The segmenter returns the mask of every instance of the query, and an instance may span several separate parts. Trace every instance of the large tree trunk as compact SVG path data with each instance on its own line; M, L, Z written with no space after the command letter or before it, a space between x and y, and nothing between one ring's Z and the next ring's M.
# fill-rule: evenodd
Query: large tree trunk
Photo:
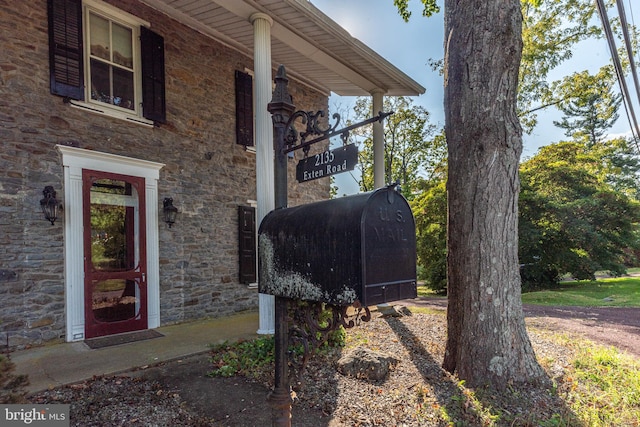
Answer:
M445 0L445 101L446 135L449 153L448 202L448 336L444 365L445 370L455 372L471 386L490 384L499 388L513 382L534 382L545 379L544 372L536 361L525 327L522 309L517 238L519 180L518 167L522 146L522 132L516 113L516 95L522 46L521 33L522 20L519 0Z

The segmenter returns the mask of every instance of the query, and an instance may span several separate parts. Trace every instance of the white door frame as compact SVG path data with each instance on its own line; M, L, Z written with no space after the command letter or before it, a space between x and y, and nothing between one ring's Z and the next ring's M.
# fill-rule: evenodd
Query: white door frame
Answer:
M82 183L82 169L88 169L145 178L146 227L148 306L148 329L160 326L159 254L158 209L158 192L157 185L160 170L165 164L66 146L56 145L56 149L61 153L64 170L64 216L65 287L66 341L80 341L84 339L85 328L84 307L83 216Z

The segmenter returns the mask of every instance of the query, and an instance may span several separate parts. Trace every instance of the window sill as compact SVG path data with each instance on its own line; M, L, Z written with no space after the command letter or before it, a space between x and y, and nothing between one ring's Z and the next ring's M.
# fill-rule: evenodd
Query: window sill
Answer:
M72 107L100 115L106 116L149 127L154 127L154 122L150 120L136 116L137 115L130 115L111 110L107 108L100 108L100 106L81 101L70 100L69 103Z

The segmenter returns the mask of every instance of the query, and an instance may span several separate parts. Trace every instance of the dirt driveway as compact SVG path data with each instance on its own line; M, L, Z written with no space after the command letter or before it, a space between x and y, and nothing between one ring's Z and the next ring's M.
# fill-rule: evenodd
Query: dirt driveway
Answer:
M593 341L616 347L640 358L640 308L604 307L550 307L530 305L523 305L526 320L528 325L555 331L564 331L578 333ZM419 299L403 301L403 305L429 307L436 309L446 309L446 300L438 298L417 298Z
M636 308L608 307L557 307L525 306L524 310L529 325L558 331L563 330L576 332L594 341L613 346L636 356L640 358L640 309Z

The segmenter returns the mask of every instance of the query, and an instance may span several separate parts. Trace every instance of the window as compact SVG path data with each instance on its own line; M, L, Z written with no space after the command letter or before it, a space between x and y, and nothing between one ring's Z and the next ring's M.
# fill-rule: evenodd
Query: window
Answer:
M164 39L147 28L148 23L97 0L48 0L49 23L51 92L70 100L75 100L74 105L117 117L138 121L166 122L164 60Z
M90 80L90 99L119 108L135 111L136 107L135 97L134 66L134 52L133 41L137 34L136 28L124 26L104 16L99 15L93 10L87 7L87 42L90 59L87 64L87 74Z

